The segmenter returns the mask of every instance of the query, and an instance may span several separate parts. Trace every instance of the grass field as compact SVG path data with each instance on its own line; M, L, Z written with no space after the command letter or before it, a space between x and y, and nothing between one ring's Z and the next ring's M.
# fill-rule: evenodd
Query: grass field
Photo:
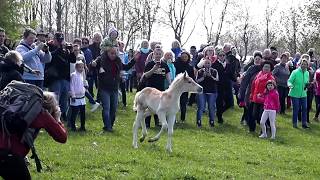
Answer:
M195 108L189 106L186 123L176 125L173 140L173 154L165 152L166 134L157 142L153 144L146 142L139 144L139 149L132 149L132 126L135 115L131 108L133 95L129 95L129 105L125 110L120 104L114 133L102 133L101 109L95 113L87 112L87 132L83 133L75 132L70 132L68 136L68 142L63 145L55 143L46 133L41 133L37 140L36 145L39 156L42 160L44 169L42 173L36 173L33 159L29 168L34 179L113 179L307 179L320 179L320 125L312 122L310 130L296 129L292 128L290 115L277 116L277 135L276 140L267 139L263 140L258 138L258 134L250 134L245 126L240 125L239 120L242 113L241 109L236 108L225 113L225 122L222 126L217 124L213 129L209 129L207 114L203 120L203 129L198 129L195 124ZM159 130L151 128L148 132L149 137L155 135Z

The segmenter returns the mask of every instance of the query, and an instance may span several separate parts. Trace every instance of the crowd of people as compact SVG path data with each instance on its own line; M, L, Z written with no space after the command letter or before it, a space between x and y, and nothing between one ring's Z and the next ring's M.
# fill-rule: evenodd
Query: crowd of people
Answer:
M209 126L214 128L216 120L220 124L224 124L223 114L237 102L239 106L243 108L242 123L248 126L250 132L254 132L258 123L262 128L259 138L267 138L267 130L271 130L271 139L276 137L276 113L285 114L289 106L293 107L292 123L294 128L298 128L298 118L302 123L302 128L309 128L310 120L309 116L314 96L316 101L316 112L314 120L318 121L320 110L320 78L319 59L316 59L315 52L313 48L304 54L296 53L293 57L289 52L279 53L276 47L267 48L263 52L255 51L249 63L244 64L238 59L236 48L228 43L214 47L209 44L203 44L198 51L196 46L191 46L189 51L181 47L180 41L174 40L170 50L164 51L160 42L142 40L137 51L132 49L125 51L126 44L119 40L117 28L112 27L104 39L100 33L95 33L91 39L87 37L75 38L72 43L65 42L64 33L56 32L52 38L41 31L37 32L30 28L26 28L22 35L22 40L14 47L6 47L5 42L6 38L4 29L0 28L0 73L5 74L0 81L1 90L13 79L35 85L42 89L55 93L61 112L61 117L71 131L77 131L76 120L79 113L80 117L80 131L86 131L86 101L90 103L92 113L101 105L102 113L103 131L112 132L116 119L117 109L119 108L118 99L122 100L123 107L127 106L126 94L135 88L139 91L146 87L152 87L164 92L170 85L176 75L185 72L203 87L203 93L197 94L183 93L180 98L180 119L182 123L191 118L198 127L202 127L202 116L208 106ZM197 110L196 117L187 117L187 106L197 103ZM148 129L151 125L151 117L146 117L145 121ZM154 115L155 126L160 126L158 116ZM19 55L23 60L19 61Z

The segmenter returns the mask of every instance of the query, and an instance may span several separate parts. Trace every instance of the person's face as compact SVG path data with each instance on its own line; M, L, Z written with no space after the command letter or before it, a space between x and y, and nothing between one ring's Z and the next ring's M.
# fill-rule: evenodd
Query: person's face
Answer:
M85 40L82 40L82 46L83 48L87 48L89 45L89 41Z
M225 56L225 54L219 54L218 57L219 60L222 61L224 60Z
M75 41L74 44L78 45L80 48L82 44L81 41Z
M76 56L80 54L80 48L76 46L74 47L73 48L74 53Z
M271 58L274 60L276 60L278 56L278 52L274 51L273 51L271 55Z
M211 66L211 61L207 60L206 60L204 64L205 69L206 68L210 68Z
M110 60L115 60L117 56L118 52L117 53L117 48L113 47L115 48L110 48L107 52L108 56Z
M5 36L5 32L0 32L0 45L4 44Z
M115 40L117 38L118 34L116 31L112 31L109 36L111 39Z
M84 65L82 64L77 64L76 67L77 72L82 73L84 70Z
M149 47L149 43L145 41L141 43L141 47L144 48L148 48Z
M209 57L213 56L214 54L214 50L212 49L208 49L206 52L206 56Z
M171 53L166 53L164 57L166 61L167 60L174 58L173 57Z
M182 53L181 55L181 59L183 62L187 62L189 60L189 56L185 53Z
M41 34L42 35L38 35L37 37L38 41L42 42L46 42L46 36Z
M34 43L36 39L36 35L34 34L29 34L28 37L25 38L25 42L29 45L30 45Z
M260 65L262 60L263 59L259 56L256 56L254 59L254 64L256 65Z
M262 71L267 72L271 72L271 68L270 64L264 64L263 69L262 67Z
M96 43L100 44L102 41L102 39L101 35L97 34L95 34L92 40L95 44Z
M287 56L283 56L281 59L280 63L285 64L288 62L288 57Z
M194 55L194 54L198 53L197 52L195 48L191 48L190 51L190 53Z
M267 86L267 88L269 91L274 89L274 85L271 83L270 82Z
M265 51L263 55L264 59L269 59L271 57L271 53L269 51Z
M154 58L156 61L160 61L160 60L162 57L162 52L160 51L154 51L154 55L153 53Z
M300 68L304 71L307 70L308 66L308 63L305 61L303 61L300 66L302 67Z
M224 53L228 53L231 49L229 47L225 46L223 49Z

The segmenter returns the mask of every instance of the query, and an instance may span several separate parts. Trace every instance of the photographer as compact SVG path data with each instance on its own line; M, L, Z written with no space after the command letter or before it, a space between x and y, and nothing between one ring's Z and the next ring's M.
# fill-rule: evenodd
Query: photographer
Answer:
M49 91L54 92L57 96L59 104L62 114L62 119L66 121L66 115L68 104L68 98L70 87L70 63L76 63L76 57L73 51L73 48L71 44L64 44L64 35L60 32L55 33L53 41L49 45L52 56L52 61L46 65L45 70L45 86L48 87Z
M33 84L41 88L43 88L44 75L44 64L50 62L52 58L47 46L42 42L33 43L35 42L37 33L32 29L30 28L26 28L23 34L23 39L17 47L16 49L22 56L25 64L37 72L36 74L27 72L23 74L23 76L24 80L28 83Z

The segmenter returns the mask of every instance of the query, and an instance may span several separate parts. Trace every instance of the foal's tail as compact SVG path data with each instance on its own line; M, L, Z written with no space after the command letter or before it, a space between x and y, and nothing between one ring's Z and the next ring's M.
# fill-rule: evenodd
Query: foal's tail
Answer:
M141 92L142 91L140 91L136 93L134 100L133 107L133 111L137 112L137 107L138 109L137 105L138 107L138 102Z

